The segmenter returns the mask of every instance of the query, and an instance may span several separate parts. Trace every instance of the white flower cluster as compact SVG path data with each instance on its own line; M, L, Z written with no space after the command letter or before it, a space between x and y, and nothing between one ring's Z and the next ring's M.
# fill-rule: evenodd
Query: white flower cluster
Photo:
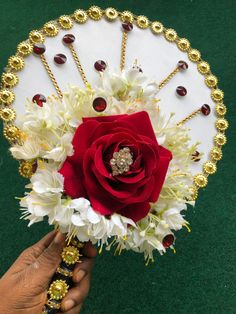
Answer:
M57 225L64 232L77 237L82 241L91 241L101 246L106 245L108 250L114 243L120 253L124 248L144 253L145 259L153 260L153 250L158 250L161 254L165 252L167 245L163 242L165 238L188 224L181 212L186 209L187 200L190 195L189 188L192 184L192 176L189 170L189 166L191 162L191 155L196 149L196 145L190 146L189 141L188 130L173 123L171 117L167 120L160 112L157 95L159 86L154 82L150 82L138 69L134 68L127 72L111 73L107 70L103 72L98 83L94 88L88 87L84 90L77 87L70 87L69 91L65 93L62 101L50 96L42 108L32 103L28 103L21 127L24 133L25 140L23 145L16 145L10 149L12 154L17 160L37 160L38 167L27 188L32 189L20 200L24 218L30 220L29 225L42 220L47 216L49 224ZM73 155L72 141L75 130L82 122L83 117L132 113L142 110L147 111L149 115L159 144L164 146L172 152L174 158L170 164L164 185L157 203L152 204L151 210L147 216L135 224L132 220L115 213L109 219L97 212L91 206L89 200L83 198L71 199L63 193L63 177L58 170L67 157ZM107 100L107 108L102 114L95 111L92 105L94 98L100 96ZM112 243L107 242L113 236ZM168 246L173 247L171 242Z

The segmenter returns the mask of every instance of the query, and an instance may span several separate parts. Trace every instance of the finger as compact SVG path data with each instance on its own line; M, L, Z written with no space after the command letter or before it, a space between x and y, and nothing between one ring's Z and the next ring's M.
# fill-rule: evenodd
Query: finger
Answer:
M77 264L73 273L73 281L78 284L74 287L74 288L70 290L62 302L62 307L64 310L68 310L69 306L73 307L76 303L77 304L81 303L88 293L89 289L91 274L94 263L94 259L88 258L83 258L83 262L79 264Z
M87 258L83 257L81 261L83 262L81 263L76 264L73 274L73 280L75 283L79 283L88 273L91 273L94 265L94 259L90 258Z
M28 265L31 265L35 260L50 244L55 236L56 232L57 231L52 231L45 236L38 242L32 246L23 251L19 257L17 259L10 269L12 271L17 272L24 268Z
M58 232L51 243L41 254L31 266L31 270L40 277L41 277L41 282L50 280L57 268L61 260L61 253L65 244L65 235L64 235L60 232Z
M87 257L96 257L97 255L97 249L93 246L91 242L90 241L86 243L85 244L85 245L82 250L82 254Z
M90 284L90 280L91 276L89 275L81 281L78 285L71 289L69 291L65 298L63 300L61 306L61 311L64 312L68 311L73 308L83 303L89 292Z
M62 313L66 314L79 314L81 311L81 307L82 309L83 304L81 304L77 305L77 306L72 308L72 309Z

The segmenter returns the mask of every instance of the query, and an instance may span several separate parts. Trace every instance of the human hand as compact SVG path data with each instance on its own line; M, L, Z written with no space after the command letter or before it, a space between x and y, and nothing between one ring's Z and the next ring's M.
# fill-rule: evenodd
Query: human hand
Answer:
M9 314L41 314L43 306L47 298L47 290L50 283L51 279L60 263L61 259L61 253L65 244L65 236L59 232L51 232L37 243L27 249L22 253L11 267L0 280L0 293L1 297L0 308L0 313ZM88 242L83 249L82 263L76 265L73 275L73 280L75 285L68 293L62 301L61 312L68 314L79 314L83 303L89 291L92 270L94 262L94 258L97 253L95 248Z

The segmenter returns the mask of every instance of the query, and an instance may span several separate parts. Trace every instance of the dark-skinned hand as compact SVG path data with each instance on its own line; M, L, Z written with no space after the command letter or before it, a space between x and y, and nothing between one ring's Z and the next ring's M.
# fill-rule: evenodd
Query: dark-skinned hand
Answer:
M37 243L24 251L0 280L0 294L1 298L0 307L0 313L9 314L41 314L43 306L47 298L47 291L50 281L61 261L61 253L65 244L65 236L59 232L51 232ZM77 264L73 273L73 280L75 284L62 301L61 313L70 314L76 314L80 313L83 302L89 292L92 270L94 262L94 258L97 253L96 249L88 242L83 249L82 263Z

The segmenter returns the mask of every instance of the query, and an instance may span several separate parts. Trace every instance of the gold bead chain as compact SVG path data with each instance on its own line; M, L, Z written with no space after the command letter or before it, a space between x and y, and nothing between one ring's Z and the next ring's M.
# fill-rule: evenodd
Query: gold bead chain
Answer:
M159 90L165 86L176 74L180 71L178 67L177 67L163 80L162 80L158 86L159 86Z
M125 68L125 64L126 50L128 35L129 34L125 31L123 31L122 40L121 56L120 67L121 71L122 70Z
M73 45L72 44L68 45L68 46L71 52L77 68L86 87L88 85L88 81L86 77L85 73L82 67L81 63L77 54L75 50Z
M42 55L44 54L40 55L41 60L50 78L52 83L54 86L59 97L59 98L63 98L63 95L61 90L51 69L44 55Z
M189 115L177 123L177 126L181 126L182 125L194 117L200 113L201 113L201 109L199 109L193 112Z

